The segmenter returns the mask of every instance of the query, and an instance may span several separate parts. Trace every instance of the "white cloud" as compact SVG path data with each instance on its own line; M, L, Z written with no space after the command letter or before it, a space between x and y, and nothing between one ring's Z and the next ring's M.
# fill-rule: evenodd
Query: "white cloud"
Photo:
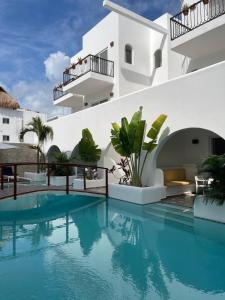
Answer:
M53 89L54 85L62 80L62 75L65 67L69 65L70 58L63 53L59 51L58 52L50 54L47 59L43 62L45 67L45 73L46 79L42 81L38 81L38 80L30 82L26 81L20 81L13 85L10 92L20 103L21 107L33 110L47 113L49 117L50 116L61 115L69 111L67 108L54 107L53 102Z
M54 83L61 82L62 80L62 76L64 69L68 66L70 62L70 58L60 51L59 51L55 53L51 53L48 58L44 61L45 69L45 74L48 80Z

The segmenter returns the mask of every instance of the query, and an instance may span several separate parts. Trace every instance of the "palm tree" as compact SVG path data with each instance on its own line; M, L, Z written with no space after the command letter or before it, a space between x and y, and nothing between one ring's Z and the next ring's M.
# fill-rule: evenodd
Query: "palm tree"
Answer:
M40 170L40 165L39 167L40 160L40 156L43 155L43 146L47 139L53 139L53 131L51 127L44 124L40 117L33 117L31 121L26 125L26 127L21 130L19 136L20 141L22 142L26 133L31 132L35 133L36 134L38 138L38 142L36 146L31 147L37 150L37 164L38 162L37 171L39 174Z

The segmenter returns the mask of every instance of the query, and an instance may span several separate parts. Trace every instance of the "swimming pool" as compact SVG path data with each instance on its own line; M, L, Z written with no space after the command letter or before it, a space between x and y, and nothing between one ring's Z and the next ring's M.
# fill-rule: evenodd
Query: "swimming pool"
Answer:
M41 193L24 196L13 202L8 200L0 203L0 299L4 300L53 299L57 300L88 299L161 299L166 300L225 299L225 226L220 224L201 220L194 220L191 211L163 204L151 204L143 207L110 199L106 201L100 197Z

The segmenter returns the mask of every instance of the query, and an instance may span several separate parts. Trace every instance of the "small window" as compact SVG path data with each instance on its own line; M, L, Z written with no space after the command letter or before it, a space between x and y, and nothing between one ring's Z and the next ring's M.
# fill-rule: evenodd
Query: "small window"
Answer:
M9 118L4 118L3 116L3 124L9 124Z
M132 64L133 57L132 48L130 45L126 45L125 48L125 62L131 64Z
M11 138L7 135L3 135L3 141L9 141L10 139Z
M160 68L162 65L162 51L163 50L159 49L155 51L154 55L155 65L155 69L158 68Z

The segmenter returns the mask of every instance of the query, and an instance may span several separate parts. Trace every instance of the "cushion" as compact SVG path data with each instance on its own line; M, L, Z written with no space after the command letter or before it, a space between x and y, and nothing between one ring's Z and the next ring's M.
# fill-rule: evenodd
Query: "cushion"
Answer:
M166 186L185 186L191 184L192 184L192 182L186 181L168 181L170 182L166 182Z
M3 175L9 176L13 176L13 174L12 167L4 167L3 170Z
M186 178L185 169L167 169L169 170L164 170L164 180L165 182L176 181L186 181Z

